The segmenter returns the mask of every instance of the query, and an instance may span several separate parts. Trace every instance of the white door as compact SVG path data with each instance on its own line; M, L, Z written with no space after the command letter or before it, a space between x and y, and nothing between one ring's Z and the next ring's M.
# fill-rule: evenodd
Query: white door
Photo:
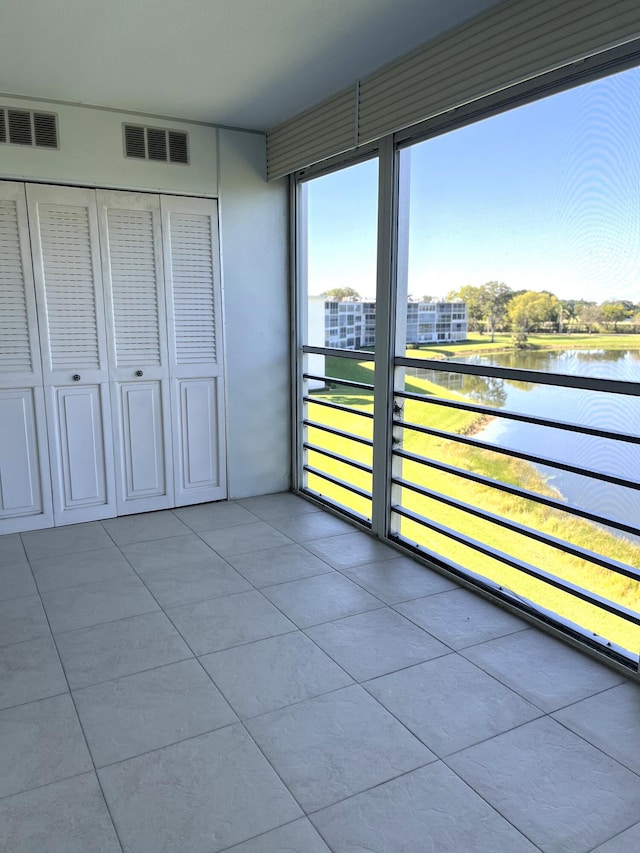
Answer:
M0 534L52 526L53 520L41 363L37 332L36 311L24 185L20 183L0 182Z
M119 192L98 191L97 195L109 356L118 515L165 508L173 505L173 476L170 413L169 375L159 196Z
M116 510L108 368L95 192L78 188L26 185L37 301L50 452L55 525L65 524L115 516Z
M161 201L167 306L170 375L171 379L175 506L202 502L223 499L227 497L221 294L216 202L209 200L162 196Z

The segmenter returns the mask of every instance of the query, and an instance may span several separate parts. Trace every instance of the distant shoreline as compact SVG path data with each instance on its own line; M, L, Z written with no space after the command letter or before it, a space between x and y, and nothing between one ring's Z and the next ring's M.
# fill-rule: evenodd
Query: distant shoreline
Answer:
M469 355L496 354L519 352L534 352L572 349L633 350L640 350L640 334L608 334L604 333L580 334L531 334L524 350L516 350L511 341L511 335L502 333L496 335L493 344L488 335L473 333L467 340L448 344L444 343L424 344L415 347L411 345L407 346L407 357L412 357L439 360Z

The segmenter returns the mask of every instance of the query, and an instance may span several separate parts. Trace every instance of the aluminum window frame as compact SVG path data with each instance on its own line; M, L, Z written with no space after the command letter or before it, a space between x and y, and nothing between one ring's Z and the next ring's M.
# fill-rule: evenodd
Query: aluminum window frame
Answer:
M378 185L378 227L376 301L376 333L374 385L374 416L372 508L371 534L402 553L411 553L425 565L456 579L459 583L482 594L540 627L625 673L640 676L640 661L631 660L627 653L610 642L602 644L557 613L546 612L541 605L534 608L487 578L467 568L423 552L407 543L400 544L391 537L392 493L396 487L393 483L394 403L396 369L406 360L405 354L397 352L397 274L399 215L403 189L400 184L399 156L403 149L460 128L593 81L640 66L640 47L636 41L569 64L385 137L379 140L296 172L291 178L292 226L293 361L294 421L292 432L295 441L293 489L307 497L302 485L301 408L303 351L339 355L339 350L305 346L306 317L301 317L302 305L306 310L306 294L299 291L301 262L299 230L304 203L303 186L314 178L343 169L374 156L379 158ZM623 393L638 394L637 384L603 380L593 380L594 389L611 390L614 384ZM509 370L510 378L531 379L531 371ZM349 358L358 357L356 352L342 351ZM572 386L571 378L563 377L560 382ZM336 509L317 500L331 512ZM544 373L536 380L544 382ZM635 387L622 390L624 384Z

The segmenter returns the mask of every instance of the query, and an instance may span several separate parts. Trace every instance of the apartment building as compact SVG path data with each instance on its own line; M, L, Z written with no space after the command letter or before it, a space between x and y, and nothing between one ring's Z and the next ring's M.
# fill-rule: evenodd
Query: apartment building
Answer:
M406 319L406 344L434 343L440 341L459 341L467 338L467 311L465 302L408 300L407 304ZM376 303L372 301L363 301L355 298L341 301L324 301L324 345L346 349L356 349L370 347L375 344Z

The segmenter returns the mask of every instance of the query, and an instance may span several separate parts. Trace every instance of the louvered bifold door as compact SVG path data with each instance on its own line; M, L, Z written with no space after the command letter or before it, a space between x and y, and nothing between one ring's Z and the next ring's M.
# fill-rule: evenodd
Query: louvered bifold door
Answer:
M41 361L38 342L35 298L24 185L18 183L0 182L0 534L52 526L53 519Z
M97 195L110 369L118 515L164 508L173 505L173 477L170 414L170 397L160 210L159 196L99 191Z
M216 202L209 200L161 196L167 306L168 334L172 400L172 417L174 452L175 504L182 505L226 498L226 465L221 295Z
M85 189L27 185L27 196L36 288L51 462L55 524L64 524L114 516L116 511L108 367L95 191Z

